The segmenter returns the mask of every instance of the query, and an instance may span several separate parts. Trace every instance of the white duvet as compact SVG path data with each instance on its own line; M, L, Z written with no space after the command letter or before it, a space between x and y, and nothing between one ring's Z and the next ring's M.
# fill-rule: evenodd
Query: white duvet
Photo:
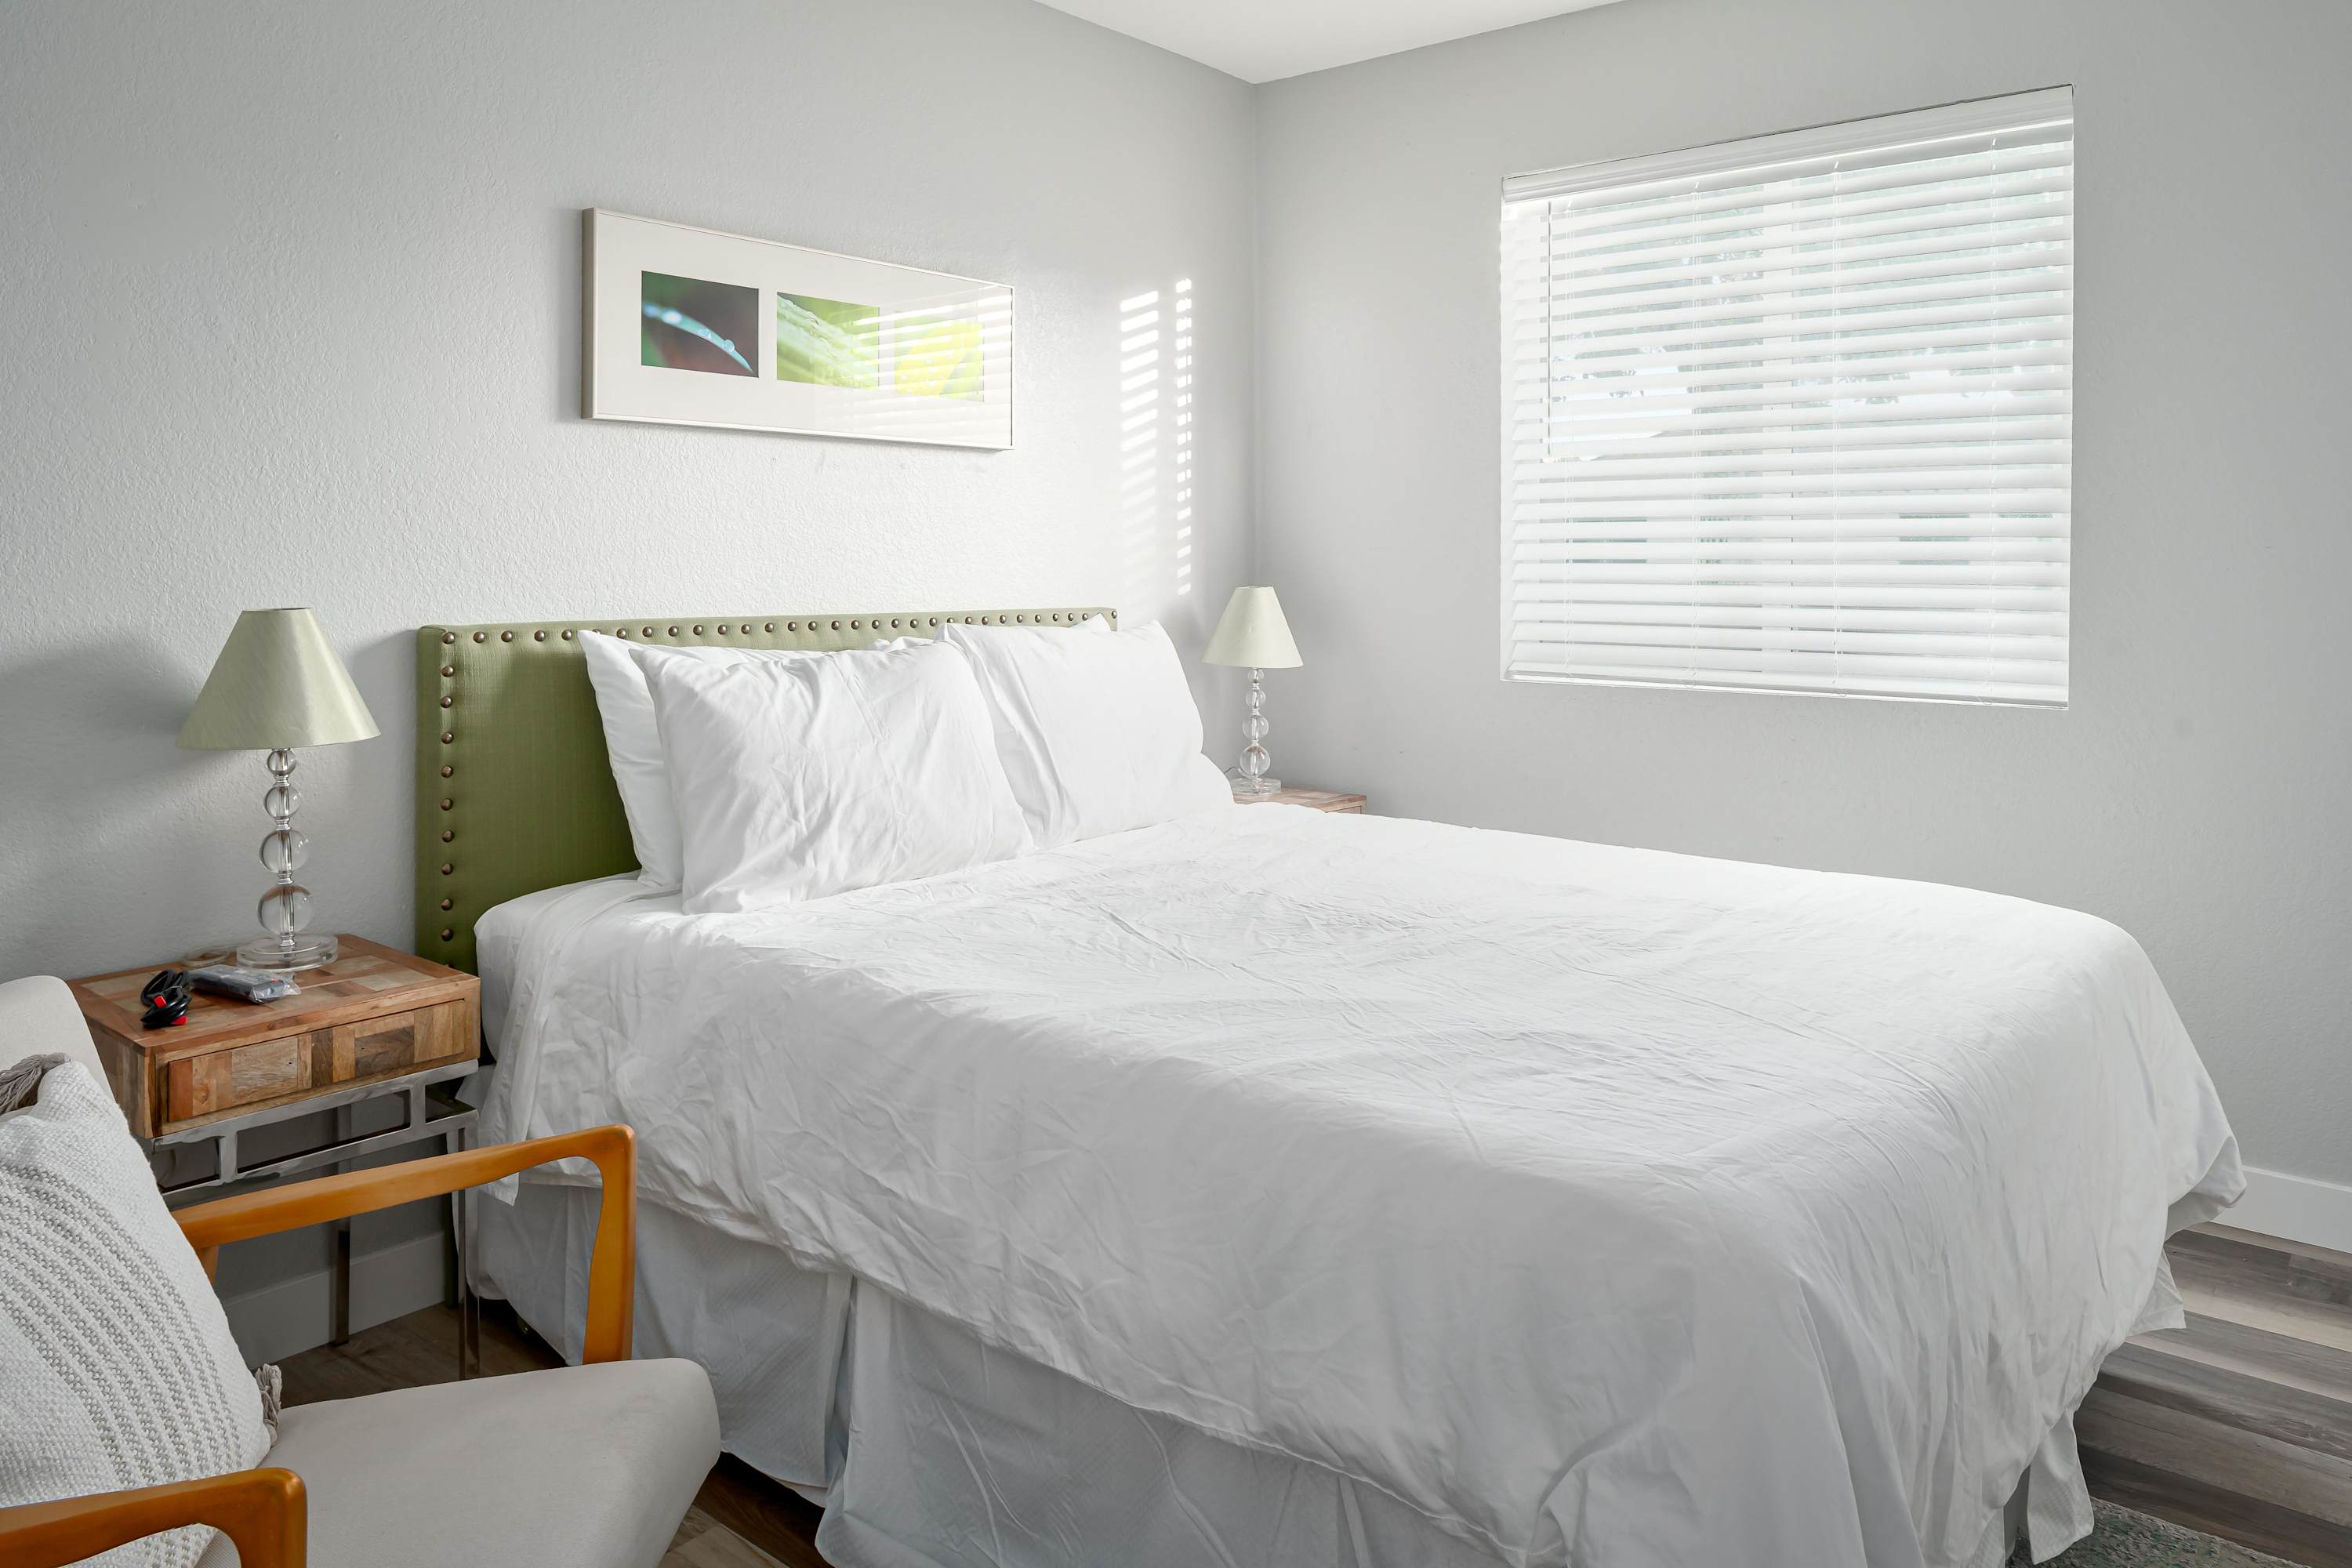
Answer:
M1417 823L1257 805L1109 837L1009 862L760 914L688 917L630 882L589 884L544 906L522 941L485 1133L495 1140L624 1119L638 1128L646 1198L874 1282L1118 1398L1377 1485L1511 1563L1872 1568L1998 1562L2001 1510L2023 1472L2080 1501L2068 1420L2104 1358L2157 1299L2164 1236L2231 1203L2242 1188L2233 1139L2193 1047L2137 944L2084 914L1938 886L1767 868Z

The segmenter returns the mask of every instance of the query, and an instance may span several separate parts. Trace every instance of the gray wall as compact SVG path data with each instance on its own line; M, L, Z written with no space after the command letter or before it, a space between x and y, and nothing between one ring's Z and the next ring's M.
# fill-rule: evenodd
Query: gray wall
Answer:
M1196 648L1250 553L1253 100L1239 81L1024 0L702 0L655 6L608 0L509 0L482 7L11 1L0 26L0 266L12 330L0 369L5 579L0 589L0 974L131 965L252 930L263 776L255 755L178 752L174 731L239 607L315 604L383 728L383 738L302 758L319 924L408 944L412 631L422 621L946 604L1103 602L1168 619L1180 647ZM999 454L582 421L578 416L579 209L590 204L1011 282L1019 289L1017 448ZM1166 485L1122 503L1120 301L1190 279L1197 306L1195 549L1181 560Z
M1268 87L1260 92L1260 575L1278 585L1308 665L1270 678L1276 771L1297 782L1371 792L1374 810L1688 852L1965 883L2087 910L2123 924L2147 947L2210 1066L2251 1161L2312 1177L2349 1179L2347 957L2352 943L2345 584L2352 580L2352 320L2345 283L2352 243L2352 6L2194 0L1635 0ZM2079 182L2073 706L2063 712L1742 694L1504 684L1498 678L1497 181L1509 173L1629 155L2071 81L2077 88Z
M177 752L174 731L240 607L316 605L383 728L381 740L305 754L302 777L320 926L409 943L412 628L428 621L940 605L1107 603L1167 620L1181 649L1194 650L1252 552L1253 96L1234 79L1024 0L504 1L482 6L11 0L0 19L0 264L10 328L0 364L0 975L138 965L253 931L263 777L256 756ZM594 205L1010 282L1018 288L1018 447L1002 455L583 421L578 418L579 208ZM1186 279L1196 305L1193 533L1181 555L1168 462L1140 491L1124 492L1120 302Z

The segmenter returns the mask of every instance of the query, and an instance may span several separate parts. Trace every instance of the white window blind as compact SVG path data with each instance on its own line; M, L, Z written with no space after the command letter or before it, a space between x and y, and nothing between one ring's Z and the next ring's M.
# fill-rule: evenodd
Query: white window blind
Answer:
M1502 213L1504 673L1507 679L1697 686L2062 705L2067 697L2073 202L2071 89L2057 89L1506 181Z

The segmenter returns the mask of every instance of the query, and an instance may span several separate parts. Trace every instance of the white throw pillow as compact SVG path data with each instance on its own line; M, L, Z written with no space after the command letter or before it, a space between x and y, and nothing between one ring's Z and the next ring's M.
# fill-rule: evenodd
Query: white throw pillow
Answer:
M939 874L1019 856L1033 847L992 741L988 714L967 658L950 645L930 642L895 647L828 653L769 653L723 665L673 657L673 650L638 647L656 711L683 846L683 909L689 913L742 911Z
M1202 752L1202 724L1178 656L1157 623L1116 631L1106 630L945 626L940 637L970 654L988 699L996 742L1009 783L1039 847L1049 847L1232 805L1230 785Z
M677 814L670 790L651 699L645 675L633 656L637 646L604 633L588 632L580 639L607 746L608 761L620 794L640 868L640 879L649 887L666 891L681 886L682 858ZM753 650L691 647L662 649L664 653L715 663L738 663Z
M69 1063L49 1069L33 1104L0 1118L0 1507L233 1473L257 1465L270 1447L259 1392L242 1361L209 1279L170 1215L114 1101L80 1065ZM89 1560L111 1565L186 1568L205 1552L217 1532L199 1525L145 1538Z

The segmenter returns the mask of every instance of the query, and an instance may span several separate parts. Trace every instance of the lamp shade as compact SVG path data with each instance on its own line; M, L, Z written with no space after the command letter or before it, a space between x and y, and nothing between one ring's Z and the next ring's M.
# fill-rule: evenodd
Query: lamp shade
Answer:
M1269 586L1236 587L1202 656L1208 663L1258 668L1297 668L1303 664L1274 589Z
M379 728L312 611L307 607L243 611L217 658L178 738L178 746L191 749L267 750L354 742L377 736Z

